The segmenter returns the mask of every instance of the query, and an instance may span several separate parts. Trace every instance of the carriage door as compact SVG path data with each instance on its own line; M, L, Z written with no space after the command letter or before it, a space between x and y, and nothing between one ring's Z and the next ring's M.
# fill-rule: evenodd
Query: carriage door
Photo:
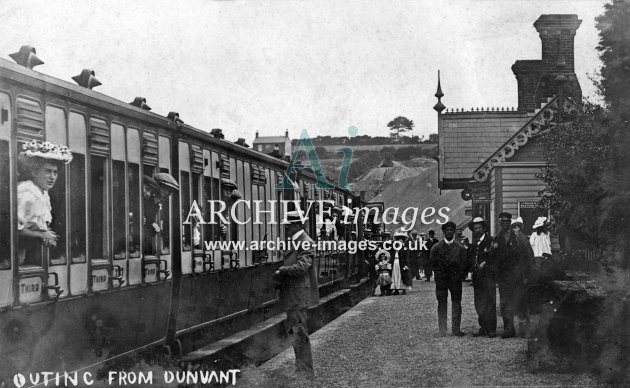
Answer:
M113 227L113 259L112 274L111 278L113 287L121 287L128 284L127 278L128 272L128 249L129 243L127 226L129 225L129 215L126 199L129 197L126 191L126 183L128 176L126 172L125 156L126 152L125 141L125 131L123 126L116 123L111 123L111 137L112 145L111 149L112 167L112 211L114 216L112 217Z
M170 220L172 219L171 210L171 197L163 199L160 205L161 206L160 217L160 227L162 231L160 235L161 239L159 249L161 251L160 258L160 264L167 272L163 273L160 278L161 280L168 279L172 276L171 261L171 238L172 232L170 226ZM159 136L158 144L159 150L159 168L161 173L166 173L171 174L171 154L170 139L167 137Z
M67 194L70 182L66 179L69 166L65 165L61 165L55 186L49 191L52 210L52 221L50 226L51 230L59 235L56 247L52 247L48 249L48 282L51 286L58 285L58 288L50 288L48 291L49 297L68 296L68 249L67 239L68 235L67 226ZM61 145L68 145L66 129L66 114L64 110L47 104L45 114L46 140Z
M70 295L84 294L87 290L88 280L88 271L86 259L86 235L87 221L86 182L86 165L87 143L86 120L84 116L75 112L69 112L69 146L73 154L73 159L70 165L69 181L70 185Z
M206 203L203 199L204 197L202 192L203 188L204 156L201 147L195 145L191 145L192 154L191 165L192 177L192 201L195 201L202 210L206 208ZM195 220L192 225L193 264L193 272L200 273L205 271L204 266L205 256L204 254L202 225Z
M178 145L179 149L180 185L180 202L181 220L186 220L188 214L190 210L191 202L191 189L190 156L189 145L181 140ZM181 268L182 274L192 274L192 225L182 224L182 233L181 237L182 241L181 250Z
M128 127L127 132L127 181L129 193L128 224L129 233L128 236L129 257L128 262L128 285L138 284L142 282L141 232L143 226L140 209L140 199L142 195L141 187L140 160L141 148L139 130L134 128Z
M11 238L12 236L11 231L16 229L11 228L11 197L10 150L11 122L12 112L11 108L10 97L4 93L0 93L0 220L4 220L0 224L0 308L10 305L13 299L13 289L11 265Z

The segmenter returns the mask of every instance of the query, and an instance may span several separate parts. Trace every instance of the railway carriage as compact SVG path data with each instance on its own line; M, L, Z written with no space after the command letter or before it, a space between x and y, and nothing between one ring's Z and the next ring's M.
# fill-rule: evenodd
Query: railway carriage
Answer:
M99 83L89 69L75 78L77 85L31 70L36 58L34 50L26 46L16 54L18 65L0 58L0 349L0 382L18 371L69 370L105 362L124 354L164 345L177 355L236 332L279 312L271 275L280 266L280 252L261 250L208 250L203 241L252 241L285 239L283 227L270 223L268 200L289 199L307 200L332 199L339 208L352 199L356 205L362 200L344 189L315 189L316 176L307 171L293 174L293 190L277 190L288 163L222 139L187 125L172 111L166 118L151 112L143 97L127 104L90 89ZM60 236L56 247L29 249L29 257L17 259L21 249L17 226L17 184L25 178L18 173L17 157L24 144L35 139L69 146L74 159L60 170L58 180L49 193L53 215L50 228ZM231 207L239 198L264 201L266 213L261 213L262 224L229 222L225 225L183 223L194 200L199 204L205 216L211 214L207 200L223 200ZM143 176L168 173L179 183L179 191L159 203L156 220L162 232L152 235L143 228L146 208ZM320 282L328 286L357 274L357 268L347 252L317 252ZM255 216L249 207L237 206L236 214L240 220ZM361 224L344 228L341 238L349 239L353 230L362 236ZM311 236L315 235L317 226L313 212L306 227Z

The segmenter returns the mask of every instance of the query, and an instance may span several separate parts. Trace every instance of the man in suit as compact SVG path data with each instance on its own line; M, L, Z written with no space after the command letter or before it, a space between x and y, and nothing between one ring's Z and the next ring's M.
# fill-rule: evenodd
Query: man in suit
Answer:
M428 231L429 238L426 243L427 250L426 254L426 258L424 263L423 268L425 275L425 282L430 282L431 277L433 273L430 260L430 253L433 246L439 242L435 237L435 233L432 229Z
M473 273L472 280L474 288L474 303L478 318L480 330L472 336L487 336L492 338L496 336L497 317L496 316L496 276L495 276L493 255L491 254L492 246L492 237L486 232L487 228L485 220L481 217L475 217L469 226L473 233L473 241L468 248L468 256L473 268Z
M410 234L409 243L408 248L410 249L409 256L409 263L411 270L411 276L417 280L420 280L421 255L423 247L422 240L418 235L418 233L416 230L412 230Z
M280 303L287 316L284 326L287 334L293 337L293 344L296 360L296 371L308 378L314 378L313 363L307 323L307 309L319 305L319 294L315 260L315 242L305 233L303 223L308 217L303 218L300 210L294 210L286 213L286 234L289 238L287 250L283 255L283 264L274 274L275 280L279 283L280 293Z
M500 307L504 330L501 338L511 338L515 337L514 319L524 294L529 274L529 263L533 257L533 251L525 234L511 230L511 223L512 213L502 212L499 217L501 229L493 240L493 253L496 258L497 274L500 298Z
M447 329L447 314L448 294L451 293L452 309L452 334L455 336L464 336L465 334L460 329L462 309L461 307L462 291L462 281L467 275L469 264L466 250L462 244L456 240L455 236L456 226L455 222L450 221L442 225L442 230L444 235L444 239L435 244L432 248L430 254L430 264L434 272L436 288L436 297L438 301L438 313L439 335L445 337Z

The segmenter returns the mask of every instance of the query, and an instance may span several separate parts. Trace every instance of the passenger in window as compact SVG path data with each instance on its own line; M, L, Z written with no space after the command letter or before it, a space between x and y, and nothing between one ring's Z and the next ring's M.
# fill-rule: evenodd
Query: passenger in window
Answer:
M158 206L160 210L164 208L164 204L168 205L168 200L170 196L174 193L179 191L179 185L177 181L170 174L163 172L153 175L153 181L157 184L158 190ZM165 211L160 211L161 217L159 218L157 223L158 229L156 233L161 233L162 225L162 217L168 217L169 213L168 209L163 210ZM168 252L168 247L163 247L162 252ZM170 233L167 229L164 233Z
M161 232L160 224L159 223L161 194L160 187L156 181L156 180L151 177L144 175L143 178L144 218L143 227L143 253L146 255L155 255L156 253L154 238L157 235Z
M24 179L17 185L18 205L18 234L19 240L18 265L42 265L41 247L56 247L59 236L49 228L52 218L52 209L48 191L54 187L63 164L69 163L72 159L72 154L68 148L48 142L41 143L34 140L23 145L23 151L18 155L19 171L20 177Z

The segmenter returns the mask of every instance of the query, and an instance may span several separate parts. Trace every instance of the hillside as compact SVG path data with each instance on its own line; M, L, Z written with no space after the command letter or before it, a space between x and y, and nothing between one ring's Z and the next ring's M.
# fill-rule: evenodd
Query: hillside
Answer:
M385 207L397 207L403 210L408 207L418 207L419 211L414 228L419 231L426 231L433 228L440 235L439 226L435 222L430 225L422 225L420 221L422 210L428 207L433 207L437 210L442 207L449 207L448 217L459 226L467 222L470 217L465 215L465 207L470 205L470 202L466 202L461 199L460 190L446 190L441 192L437 185L438 181L437 172L437 161L426 161L431 164L427 167L418 167L419 175L393 180L386 180L381 183L382 192L370 200L370 202L384 202ZM356 186L368 185L373 182L370 178L376 178L382 174L383 177L396 177L400 172L409 170L401 170L399 165L388 168L381 168L369 173L358 182ZM389 225L386 230L394 230L397 226ZM404 225L399 222L399 226Z
M353 152L348 177L348 182L354 183L360 181L367 173L371 173L376 169L387 166L388 167L396 166L409 167L413 169L400 168L395 172L391 172L396 179L402 179L416 175L422 171L414 171L413 167L427 167L427 160L431 163L431 159L435 157L437 153L436 145L418 144L412 146L404 147L380 146L368 146L377 148L358 150L353 146ZM326 175L333 181L337 181L342 163L342 154L335 152L328 152L322 147L316 147L317 156ZM300 160L306 159L306 155L301 151L298 155ZM362 191L372 191L364 186L363 186ZM370 197L377 194L371 192ZM388 180L389 176L384 179Z

